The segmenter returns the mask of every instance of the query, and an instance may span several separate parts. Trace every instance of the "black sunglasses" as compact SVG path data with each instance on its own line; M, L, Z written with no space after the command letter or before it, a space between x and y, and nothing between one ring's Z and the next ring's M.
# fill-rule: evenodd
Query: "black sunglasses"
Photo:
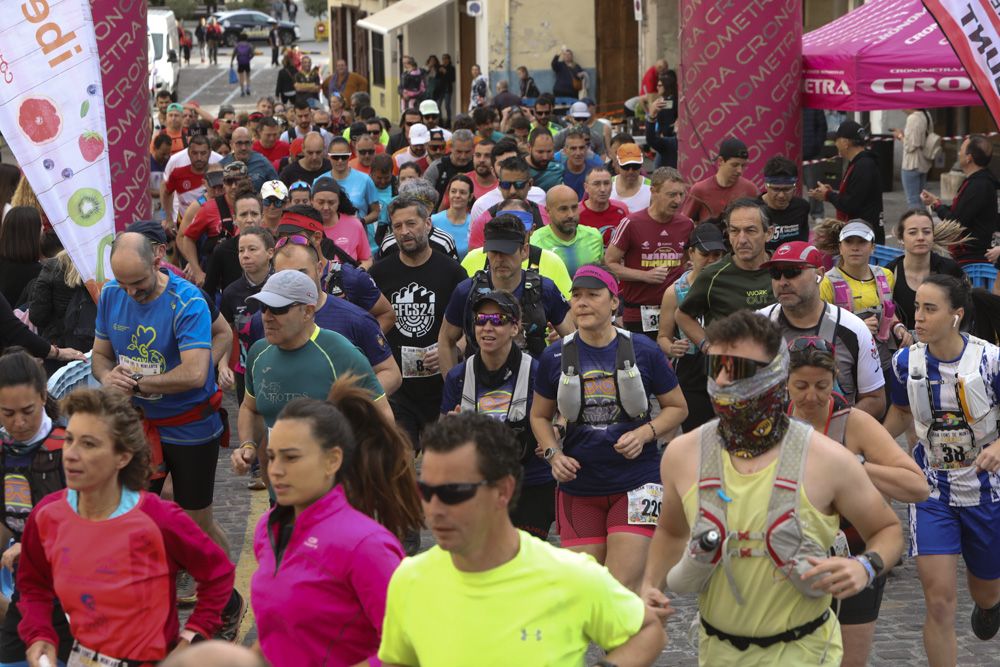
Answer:
M302 304L294 303L280 307L276 307L261 303L260 309L262 314L270 313L276 316L282 316L288 313L291 307Z
M770 267L769 272L772 280L779 280L783 278L790 280L797 278L802 274L804 268L798 267Z
M528 180L519 180L515 181L503 180L499 180L499 187L503 190L507 190L512 188L520 190L524 188L528 184Z
M280 198L276 197L267 197L263 199L264 206L277 207L282 207L284 204L284 200Z
M619 169L626 171L637 171L641 169L642 165L635 163L630 163L632 164L619 165Z
M375 149L358 149L357 151L358 155L363 156L367 156L374 155L375 153Z
M705 358L707 378L716 379L722 370L726 370L729 381L737 381L753 377L759 370L767 367L770 362L763 362L743 357L723 354L706 354Z
M418 491L425 502L430 502L435 494L445 505L456 505L467 501L474 497L480 487L490 484L487 479L476 483L456 483L437 485L429 485L421 481L417 481Z

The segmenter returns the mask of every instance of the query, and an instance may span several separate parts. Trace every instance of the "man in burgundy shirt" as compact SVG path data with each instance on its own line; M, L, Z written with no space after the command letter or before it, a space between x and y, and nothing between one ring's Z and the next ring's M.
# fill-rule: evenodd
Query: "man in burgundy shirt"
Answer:
M730 137L721 142L717 159L718 166L717 173L696 183L691 187L688 197L681 212L696 222L720 216L730 202L742 197L756 199L759 194L759 188L741 175L748 161L748 149L741 140Z
M632 213L616 228L605 255L607 265L621 283L625 326L630 331L644 333L655 341L659 324L659 308L665 290L684 272L687 258L686 244L694 225L691 219L678 212L685 196L686 186L683 178L675 168L661 167L652 173L650 205L647 209Z
M612 187L612 175L606 166L598 166L591 169L585 178L584 185L586 196L579 204L579 224L593 227L601 231L606 249L609 245L613 232L618 226L629 214L629 209L625 204L617 200L611 199Z
M282 159L289 156L289 143L279 139L281 129L274 117L264 117L259 121L258 139L252 144L252 150L264 156L278 171Z

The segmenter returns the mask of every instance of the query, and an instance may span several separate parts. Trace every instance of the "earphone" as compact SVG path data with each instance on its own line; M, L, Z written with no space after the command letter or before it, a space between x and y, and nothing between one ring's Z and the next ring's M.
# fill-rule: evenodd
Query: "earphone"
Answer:
M953 322L953 327L958 327L960 322L960 316L956 314L954 317Z
M819 284L822 282L822 278L824 278L820 275L817 275L816 278L816 283Z

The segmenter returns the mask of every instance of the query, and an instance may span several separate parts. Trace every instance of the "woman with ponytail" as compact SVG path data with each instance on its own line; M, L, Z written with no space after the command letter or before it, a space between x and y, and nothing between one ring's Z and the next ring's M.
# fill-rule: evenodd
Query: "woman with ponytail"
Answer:
M259 567L251 582L251 598L259 634L259 649L274 667L323 664L331 667L375 663L381 635L388 581L404 555L400 541L405 534L419 529L422 523L411 447L405 436L376 407L367 391L356 385L352 376L343 376L334 383L327 402L302 397L286 404L269 433L268 473L278 504L260 519L253 544Z

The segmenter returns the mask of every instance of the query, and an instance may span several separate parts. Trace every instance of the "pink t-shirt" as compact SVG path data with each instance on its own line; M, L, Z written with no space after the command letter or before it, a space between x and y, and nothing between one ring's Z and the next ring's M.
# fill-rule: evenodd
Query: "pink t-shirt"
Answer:
M363 261L371 258L371 252L364 226L356 216L340 214L338 220L334 225L325 227L324 232L327 238L333 241L345 252L357 261Z

